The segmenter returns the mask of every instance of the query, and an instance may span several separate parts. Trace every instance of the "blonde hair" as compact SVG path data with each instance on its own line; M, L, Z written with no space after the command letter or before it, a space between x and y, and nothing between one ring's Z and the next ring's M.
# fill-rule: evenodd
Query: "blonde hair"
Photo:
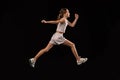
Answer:
M57 18L57 19L61 19L67 11L67 8L61 8L60 12L59 10L59 14Z

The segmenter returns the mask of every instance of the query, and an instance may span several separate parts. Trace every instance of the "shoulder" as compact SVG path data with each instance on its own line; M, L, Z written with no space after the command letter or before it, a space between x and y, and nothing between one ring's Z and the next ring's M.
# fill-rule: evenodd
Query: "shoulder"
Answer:
M69 20L67 19L64 20L67 22L69 22Z
M61 18L60 20L59 18L60 22L65 22L66 19L65 18Z
M68 19L65 19L65 21L66 23L70 23Z

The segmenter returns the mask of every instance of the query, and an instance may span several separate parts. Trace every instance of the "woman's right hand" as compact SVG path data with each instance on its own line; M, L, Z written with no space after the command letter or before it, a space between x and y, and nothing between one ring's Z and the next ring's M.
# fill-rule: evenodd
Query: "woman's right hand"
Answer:
M46 20L42 20L41 23L47 23L47 21Z

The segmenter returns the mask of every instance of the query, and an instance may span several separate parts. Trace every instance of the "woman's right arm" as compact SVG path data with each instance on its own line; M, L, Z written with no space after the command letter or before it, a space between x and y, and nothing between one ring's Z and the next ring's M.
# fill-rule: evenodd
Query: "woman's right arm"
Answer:
M52 20L48 21L44 20L40 21L43 23L56 24L64 22L66 20L63 18L59 20Z

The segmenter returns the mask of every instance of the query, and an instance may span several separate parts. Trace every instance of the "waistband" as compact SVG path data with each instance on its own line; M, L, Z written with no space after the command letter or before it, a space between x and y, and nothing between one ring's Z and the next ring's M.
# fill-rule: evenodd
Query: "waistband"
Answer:
M56 31L56 33L64 34L63 33L65 32Z

